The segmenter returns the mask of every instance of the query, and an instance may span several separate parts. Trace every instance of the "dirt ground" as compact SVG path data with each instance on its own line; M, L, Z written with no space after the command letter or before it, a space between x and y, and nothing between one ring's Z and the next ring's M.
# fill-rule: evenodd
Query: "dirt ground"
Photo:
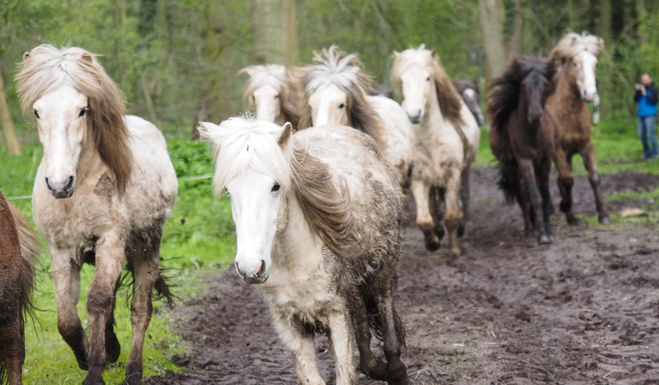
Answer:
M429 254L424 251L422 233L408 220L404 226L404 255L399 268L397 308L407 329L408 345L404 358L412 384L659 384L659 235L652 224L614 224L608 227L584 224L568 228L561 213L554 216L555 244L539 247L535 240L523 238L521 213L516 206L507 206L495 186L496 172L493 168L477 168L472 174L472 217L462 242L463 256L457 263L447 264L445 253ZM255 288L242 282L232 268L207 278L211 288L203 299L186 302L173 311L181 333L192 348L190 355L172 357L174 361L187 368L179 373L149 378L146 384L297 384L292 356L282 345L270 324L268 311ZM659 177L626 173L602 176L602 187L606 197L617 191L648 191L659 185ZM577 177L574 194L577 214L596 215L591 190L586 177ZM320 336L317 340L317 358L327 384L334 383L333 365L326 338ZM643 202L626 202L609 208L614 213L625 207L641 207ZM360 384L383 384L371 380L360 374ZM553 198L558 212L559 195L554 185Z

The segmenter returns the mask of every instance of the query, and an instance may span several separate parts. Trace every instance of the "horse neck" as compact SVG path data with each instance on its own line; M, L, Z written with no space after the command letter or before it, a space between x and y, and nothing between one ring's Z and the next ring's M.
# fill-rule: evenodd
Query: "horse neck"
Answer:
M443 128L445 125L445 120L442 113L438 98L435 84L433 84L431 91L429 94L428 99L426 105L426 112L423 119L421 123L421 127L424 128L432 127L433 130L437 130Z
M561 102L566 108L575 109L579 108L585 105L581 96L574 74L571 70L571 61L568 61L560 73L558 79L557 87L555 93Z
M92 129L90 125L82 143L82 147L77 167L77 180L82 184L89 177L99 173L99 170L104 170L103 163L92 134ZM97 181L93 181L94 184Z
M312 250L318 248L321 241L312 231L303 213L301 206L294 194L290 194L286 199L287 203L283 211L286 217L279 219L285 221L285 227L279 230L276 236L272 257L273 267L281 269L286 269L290 270L299 268L307 262L314 262L309 258L313 254Z

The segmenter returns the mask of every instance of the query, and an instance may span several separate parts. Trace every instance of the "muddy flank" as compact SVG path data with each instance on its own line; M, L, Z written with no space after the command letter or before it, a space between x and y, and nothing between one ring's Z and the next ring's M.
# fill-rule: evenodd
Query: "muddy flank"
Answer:
M495 186L496 172L493 168L478 168L472 174L472 216L463 242L463 258L449 265L444 252L430 255L424 251L422 233L408 220L404 225L404 254L399 269L397 307L407 328L408 347L404 358L412 384L659 384L659 234L652 224L615 223L607 227L591 224L568 227L562 214L557 213L553 219L556 241L553 245L538 247L534 238L524 239L520 209L516 206L507 206ZM180 332L191 347L191 355L173 356L173 361L188 367L179 373L149 378L146 384L297 384L293 358L283 346L271 326L268 312L255 288L242 282L232 268L207 278L211 287L204 299L185 302L174 311ZM602 176L602 186L606 198L617 191L649 191L659 186L659 177L627 173ZM576 212L582 215L595 216L592 194L587 178L577 177L574 191ZM318 363L328 384L334 383L333 364L326 337L317 337ZM613 213L625 208L642 207L643 202L625 202L608 206ZM360 384L384 384L369 379L360 374ZM552 180L555 206L558 212L559 195Z

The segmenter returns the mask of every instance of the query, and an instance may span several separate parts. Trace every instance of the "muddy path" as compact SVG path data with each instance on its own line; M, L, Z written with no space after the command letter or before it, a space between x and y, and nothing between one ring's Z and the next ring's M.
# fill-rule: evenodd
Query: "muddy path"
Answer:
M516 206L507 206L495 186L495 169L478 167L472 174L472 217L462 243L464 256L456 263L448 264L445 253L426 254L420 231L408 220L404 227L404 255L399 269L397 307L407 328L408 346L404 359L413 384L659 384L659 234L652 224L617 224L607 227L585 224L568 228L562 215L556 214L553 222L557 240L553 245L538 247L534 239L523 238L521 214ZM190 356L172 358L187 368L179 373L149 378L146 384L297 384L292 356L281 344L270 324L268 311L254 288L244 284L230 268L206 278L211 288L203 299L186 302L173 311L181 334L192 348ZM647 191L659 185L659 177L627 173L601 177L605 197L617 191ZM577 214L596 215L587 178L578 177L575 183L575 203ZM334 384L333 365L326 338L317 338L317 357L326 382ZM610 207L612 212L625 207L639 207L644 202L624 202ZM359 384L383 384L361 376ZM554 186L553 196L557 210L559 195Z

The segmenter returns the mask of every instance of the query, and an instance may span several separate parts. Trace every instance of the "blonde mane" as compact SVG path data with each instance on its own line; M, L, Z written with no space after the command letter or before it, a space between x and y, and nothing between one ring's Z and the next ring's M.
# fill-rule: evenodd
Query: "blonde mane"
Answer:
M439 58L434 51L426 50L424 44L420 44L419 48L411 48L394 54L395 58L391 76L391 80L400 90L401 84L400 75L412 66L417 66L425 69L431 74L436 86L436 91L441 111L443 116L457 127L461 127L464 123L461 116L462 102L461 96L458 92L442 66Z
M130 134L124 121L125 107L122 94L97 60L96 55L77 47L71 47L60 50L50 45L40 45L24 55L24 60L19 65L19 72L16 78L18 92L23 112L27 116L35 102L45 94L58 88L63 85L69 85L88 97L89 102L88 119L96 146L101 158L116 177L116 184L120 193L124 192L131 174L133 158L129 143Z
M311 230L320 237L324 244L338 256L348 258L352 255L351 249L355 244L354 225L347 188L342 184L336 187L328 166L314 157L292 136L283 149L277 141L283 129L274 123L233 117L218 125L201 121L198 129L203 140L212 142L215 163L214 188L216 196L221 194L228 182L249 168L271 176L280 184L284 194L293 194L297 200Z
M383 150L385 146L382 140L384 130L382 121L367 98L368 94L372 88L372 78L363 71L363 66L357 54L353 53L348 55L341 51L335 44L328 49L323 49L322 53L314 52L313 65L306 66L298 69L297 76L305 83L305 95L307 99L322 85L328 83L336 85L347 97L346 109L351 126L362 131L375 139L379 149ZM301 118L300 126L304 128L312 125L310 108L305 108Z
M246 73L249 75L244 93L244 98L249 100L250 105L253 106L253 101L250 97L257 89L265 85L269 85L276 89L279 93L279 99L281 106L281 123L291 122L294 127L298 127L300 119L300 112L302 108L300 105L300 92L298 89L296 80L287 73L285 66L278 64L267 64L265 65L256 65L245 67L238 72L239 74Z
M562 38L552 50L550 56L552 60L566 61L571 59L575 56L584 51L588 51L597 57L600 57L604 49L604 42L602 38L584 32L580 35L574 32L570 32Z

